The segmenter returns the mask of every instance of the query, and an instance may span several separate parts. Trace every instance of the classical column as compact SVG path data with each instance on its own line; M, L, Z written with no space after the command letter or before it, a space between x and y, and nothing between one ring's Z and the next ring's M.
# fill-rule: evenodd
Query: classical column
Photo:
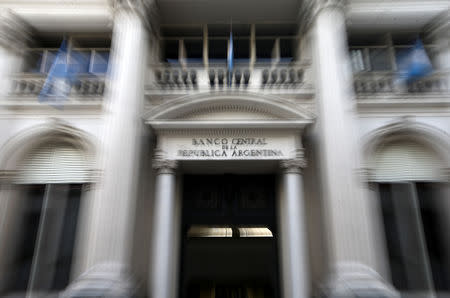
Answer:
M287 298L310 297L309 283L310 284L308 273L309 269L307 259L307 249L304 207L304 192L303 185L302 170L306 165L306 161L303 156L303 150L298 152L297 157L293 159L281 161L282 174L281 179L280 191L278 199L278 211L281 253L280 254L281 260L280 264L281 268L281 289L283 298Z
M85 272L66 292L68 297L79 297L79 293L87 290L106 297L127 297L132 295L133 287L132 281L128 273L133 239L133 224L136 203L142 141L144 125L141 118L144 101L144 81L146 72L149 38L148 14L155 3L149 0L115 0L110 2L114 10L114 20L108 89L105 96L104 117L104 131L99 160L102 176L94 194L89 223L86 233L90 234L83 250L86 265Z
M316 76L315 80L317 105L319 115L316 126L317 130L320 161L321 184L330 256L330 277L326 284L324 291L328 297L392 297L397 294L381 279L376 270L378 260L374 251L373 223L369 219L369 197L358 176L357 170L360 166L360 150L357 140L356 112L352 76L348 55L344 8L345 0L306 0L303 6L303 28L311 33L313 52L313 61Z
M178 230L175 225L177 213L176 203L176 177L175 173L177 165L176 160L168 160L163 158L160 151L156 151L153 166L156 172L156 177L154 203L154 218L152 244L152 254L151 256L149 290L150 298L175 298L177 292L176 277L177 255L176 238L180 236L174 232Z
M0 100L4 99L11 89L11 74L20 71L23 63L24 50L30 41L32 32L31 27L22 19L10 10L5 8L6 9L0 9Z

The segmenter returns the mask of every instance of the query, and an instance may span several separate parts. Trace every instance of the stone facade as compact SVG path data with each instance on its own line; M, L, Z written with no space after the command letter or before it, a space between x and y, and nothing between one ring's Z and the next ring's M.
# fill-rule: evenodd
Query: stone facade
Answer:
M301 1L295 20L298 24L301 53L294 64L237 68L228 78L220 78L227 72L224 68L154 64L159 60L160 24L171 12L166 1L143 0L85 1L22 1L0 3L0 171L0 252L11 251L21 203L14 199L22 195L21 184L16 181L20 166L32 150L49 140L73 145L91 159L88 178L84 184L69 286L59 292L60 297L134 297L177 298L180 266L181 176L191 172L211 174L222 166L230 173L257 173L263 168L278 178L276 194L280 275L279 290L283 298L312 297L400 297L392 282L387 249L372 183L373 159L382 144L389 140L410 139L431 148L441 161L439 172L432 180L448 186L448 170L450 166L450 46L448 33L449 13L444 4L429 5L416 1L415 5L424 11L423 24L414 28L436 41L439 65L435 72L439 85L417 87L417 93L410 93L380 85L384 78L351 74L347 30L355 24L367 25L382 14L376 1ZM25 60L24 48L35 37L48 32L48 23L52 22L56 32L60 24L41 13L44 6L54 15L69 16L74 25L71 30L89 35L106 32L111 35L111 53L106 77L89 78L86 89L70 92L62 111L38 102L39 89L45 78L17 72ZM7 253L0 253L0 277L9 273L12 265ZM74 13L74 8L84 12L92 11L91 25ZM401 15L405 7L389 4L393 15ZM0 294L7 290L7 280L0 280ZM26 291L32 296L34 288L29 286Z

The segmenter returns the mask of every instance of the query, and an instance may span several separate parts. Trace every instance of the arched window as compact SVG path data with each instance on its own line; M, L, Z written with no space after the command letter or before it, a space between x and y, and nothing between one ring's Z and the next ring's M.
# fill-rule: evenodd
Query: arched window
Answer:
M448 194L444 183L440 183L441 179L441 173L444 163L433 149L413 140L398 139L379 145L372 159L372 181L378 184L380 200L392 279L394 286L404 294L410 292L426 294L446 292L450 291L450 242L448 237L450 206Z
M62 290L68 285L74 249L77 224L81 198L82 185L89 182L91 163L91 158L82 150L76 147L70 142L61 137L59 141L45 141L25 155L18 166L15 181L21 190L21 195L13 199L21 201L15 205L18 206L16 223L18 232L15 236L15 249L12 255L14 260L9 272L8 292L22 293L26 291L41 292L49 292Z

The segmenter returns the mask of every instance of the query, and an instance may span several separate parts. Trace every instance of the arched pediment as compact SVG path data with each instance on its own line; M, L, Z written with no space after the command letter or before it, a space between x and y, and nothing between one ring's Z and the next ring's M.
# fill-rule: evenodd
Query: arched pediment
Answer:
M447 169L450 165L450 137L447 133L436 128L423 123L418 122L408 118L402 118L394 122L379 128L367 135L364 139L364 156L366 157L365 164L370 167L370 166L374 161L377 151L384 146L393 142L402 141L413 141L434 153L442 162L440 166Z
M74 148L83 152L89 159L93 159L95 152L96 144L95 146L94 138L83 131L71 126L59 119L51 119L48 122L28 128L14 136L3 145L1 149L0 170L16 170L17 166L22 162L27 155L35 149L43 145L53 142L58 142Z
M239 125L243 126L276 125L298 125L311 123L315 117L313 113L287 100L266 96L250 94L214 94L208 93L194 96L191 95L173 100L156 107L148 112L145 116L146 122L155 127L161 127L165 125L173 127L180 125L181 127L194 125L209 124L220 126Z

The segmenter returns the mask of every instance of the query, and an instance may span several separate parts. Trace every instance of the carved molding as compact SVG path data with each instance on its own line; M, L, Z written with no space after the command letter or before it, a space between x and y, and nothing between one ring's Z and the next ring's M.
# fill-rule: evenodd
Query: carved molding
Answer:
M155 36L159 36L159 22L160 14L158 6L155 0L109 0L110 7L114 10L115 13L119 11L132 13L140 17L148 28L150 32Z
M155 169L158 175L161 174L175 174L176 171L178 167L178 161L176 160L171 160L166 158L166 153L162 150L158 149L156 150L155 151L154 156L152 164L153 169Z
M301 174L303 169L307 167L307 161L305 157L304 150L305 149L298 149L297 148L296 153L294 158L280 161L280 166L282 169L284 173L292 173Z
M318 13L322 10L328 8L333 8L343 10L345 10L348 0L304 0L300 8L299 14L300 32L306 32L311 26Z
M12 10L8 9L0 9L0 46L6 47L12 50L20 53L25 49L30 42L32 37L32 28L21 18L15 14Z

